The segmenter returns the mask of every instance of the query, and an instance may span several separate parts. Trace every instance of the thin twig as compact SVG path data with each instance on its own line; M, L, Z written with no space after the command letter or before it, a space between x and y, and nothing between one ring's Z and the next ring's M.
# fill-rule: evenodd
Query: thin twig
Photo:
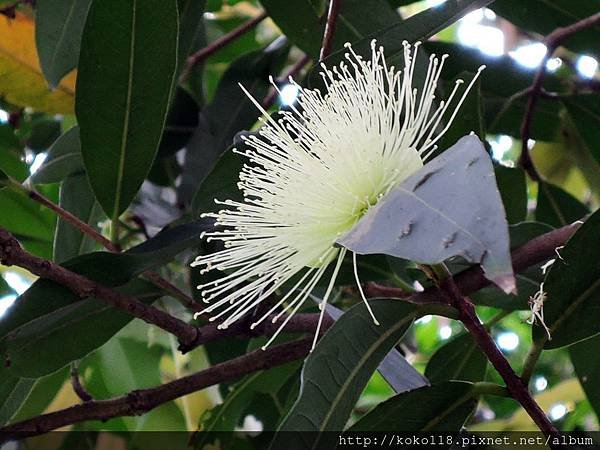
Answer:
M15 265L26 269L39 276L59 283L81 298L97 297L137 318L141 319L150 324L155 325L175 335L179 341L181 351L186 352L195 344L198 333L195 327L160 310L144 303L133 297L107 287L69 270L57 264L26 252L12 235L0 227L0 262L6 266Z
M150 389L135 390L124 396L108 400L90 401L0 428L0 442L29 436L38 435L69 425L89 420L106 420L116 417L141 415L164 403L216 384L236 380L247 374L275 367L302 358L308 354L313 339L304 339L271 347L265 351L257 350L245 355L211 367L202 371Z
M75 364L73 364L70 371L71 383L73 390L80 399L84 402L88 402L94 400L90 393L85 389L81 383L79 376L78 370Z
M202 62L211 55L250 30L267 17L267 12L262 12L262 13L244 23L240 26L204 47L191 55L187 59L186 64L180 76L180 82L185 83L194 67Z
M540 429L547 436L554 436L558 434L558 430L554 426L543 411L530 394L525 383L516 374L478 317L474 307L470 300L462 294L451 275L447 272L445 278L439 281L442 294L447 297L448 303L459 311L459 319L472 336L481 350L485 353L490 362L498 372L506 384L507 388L514 399L518 401Z
M327 17L327 20L325 26L324 35L320 52L319 60L322 61L331 53L333 42L337 21L341 7L341 0L330 0Z
M529 98L521 126L520 132L522 144L522 148L519 163L534 181L541 181L541 178L534 165L530 155L529 142L532 122L535 108L541 95L543 83L546 73L546 64L557 48L562 42L577 33L600 24L600 13L597 13L566 27L560 27L551 32L544 40L547 50L545 55L536 73L529 94Z

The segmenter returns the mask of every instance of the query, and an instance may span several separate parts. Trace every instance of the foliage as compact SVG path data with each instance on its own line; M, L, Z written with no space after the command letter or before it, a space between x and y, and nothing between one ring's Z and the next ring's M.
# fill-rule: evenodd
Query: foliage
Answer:
M271 114L290 108L271 87L270 76L283 88L290 73L301 85L323 89L318 60L327 26L328 1L223 0L41 0L0 2L0 146L0 229L10 232L27 252L47 262L0 266L0 427L80 402L69 369L94 399L109 399L190 377L186 386L196 386L196 374L217 373L208 385L186 388L147 409L142 401L107 421L85 420L68 429L90 431L217 431L222 448L335 448L330 435L302 434L306 431L439 430L483 430L536 429L520 403L506 398L507 378L466 322L463 299L452 295L451 279L476 306L477 314L516 372L531 375L528 391L546 411L563 404L567 414L551 416L559 430L597 430L600 411L600 373L598 366L600 280L600 109L599 78L580 77L574 66L580 55L600 56L600 24L575 31L556 52L563 62L558 70L547 72L530 123L529 142L520 145L536 71L524 68L507 54L493 58L459 43L460 20L471 11L484 7L489 27L500 22L515 46L590 16L600 10L600 0L570 1L451 0L430 9L423 0L342 0L330 52L323 61L330 67L342 61L349 41L358 54L367 55L373 38L384 47L390 65L400 66L404 40L424 42L414 79L418 87L424 80L427 55L448 53L436 99L447 99L456 79L470 81L481 64L487 64L431 162L392 190L338 243L358 253L358 274L380 325L374 325L357 289L350 259L343 262L328 310L327 330L314 351L289 341L315 333L299 321L271 346L291 349L289 354L258 350L272 330L266 325L249 332L247 320L223 332L193 314L204 304L195 286L213 279L188 265L194 257L217 249L200 234L214 225L201 214L221 209L212 200L239 199L238 174L246 160L232 150L258 129L260 112L239 87L240 83ZM59 266L177 318L184 330L201 330L193 346L154 323L91 292L86 296L45 275ZM543 310L550 341L539 318L530 326L529 300L547 295ZM273 440L231 432L254 422L275 433ZM160 440L118 436L131 448L165 448ZM541 251L548 233L578 221L559 241ZM300 318L317 318L316 298L305 304ZM196 449L215 442L200 432L189 441ZM541 182L518 156L528 150ZM245 373L239 362L265 364ZM44 438L28 443L28 448L46 448ZM77 434L64 434L64 445L77 440ZM324 295L327 285L317 287L316 295ZM498 152L501 141L513 144Z

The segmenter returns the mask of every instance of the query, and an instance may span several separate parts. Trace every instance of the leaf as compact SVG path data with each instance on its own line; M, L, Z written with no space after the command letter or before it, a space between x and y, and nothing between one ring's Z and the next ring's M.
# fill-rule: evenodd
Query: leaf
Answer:
M513 168L497 165L494 169L496 180L498 187L506 213L508 223L513 224L521 222L526 219L527 211L527 187L525 173L521 168Z
M363 56L371 55L371 43L373 39L377 39L377 44L384 47L387 62L391 63L394 59L403 55L404 49L403 42L407 41L413 44L418 41L424 41L458 20L472 10L483 7L494 0L447 0L441 5L428 9L405 20L397 21L392 25L386 28L378 30L359 40L354 42L352 46L356 53ZM333 53L323 61L329 68L344 60L345 48ZM312 71L311 78L312 82L318 81L317 69ZM470 71L475 72L476 68Z
M35 35L40 64L43 72L51 88L55 88L64 76L77 66L82 33L88 10L93 0L71 0L56 2L49 0L40 0L36 3L35 14L35 20L36 24Z
M16 13L15 19L8 19L4 17L0 21L0 75L0 96L12 103L19 106L29 106L36 110L49 113L72 114L73 110L75 86L75 75L73 74L62 81L54 91L50 91L40 69L34 38L34 25L32 19L21 13Z
M23 378L20 380L31 380L33 383L26 398L19 406L18 410L12 418L10 422L15 422L27 419L42 414L49 406L57 396L67 379L69 372L68 367L46 376L35 379L29 379Z
M71 176L65 179L61 185L59 206L93 227L97 229L97 224L102 220L103 216L102 210L96 201L85 174ZM94 240L72 225L59 217L54 238L53 258L55 262L63 262L83 254L93 251L97 244Z
M51 119L43 119L41 120L36 120L31 124L32 128L27 140L26 146L30 149L37 153L47 150L61 134L61 126L59 121Z
M269 15L288 38L303 50L314 58L318 58L325 26L325 22L321 19L325 11L316 11L313 1L305 0L290 2L283 2L275 0L263 0L261 3ZM376 31L387 27L400 21L400 17L385 0L370 0L367 8L362 0L346 0L341 3L332 48L339 49L347 42L355 42Z
M577 95L565 99L563 103L574 125L586 146L597 161L600 162L600 147L597 142L600 142L600 95ZM597 34L600 38L600 33Z
M523 98L506 105L507 100L513 95L529 87L532 83L535 72L524 68L508 55L496 57L486 55L478 50L458 44L438 41L429 41L424 44L425 49L430 53L434 53L438 55L450 54L445 61L442 73L442 80L451 81L465 71L474 73L483 63L486 67L479 80L485 116L486 132L493 134L508 134L520 140L520 127L525 110L527 99ZM557 131L561 122L559 115L561 110L560 103L555 100L540 98L536 108L536 112L532 121L531 135L532 139L555 140ZM564 92L564 87L554 74L548 73L545 79L545 87L555 92Z
M560 188L548 183L543 182L538 184L538 194L537 205L535 215L537 221L549 224L555 227L560 227L571 223L583 217L590 212L587 207L581 203L575 198Z
M466 333L462 333L440 347L432 356L425 370L425 375L429 381L433 384L449 380L455 380L475 382L484 380L487 367L487 357L483 354L470 334Z
M427 264L436 264L454 256L461 256L470 262L481 264L485 276L508 293L514 290L515 282L510 259L508 229L503 206L494 180L492 164L479 139L473 136L466 136L392 190L362 217L350 232L336 242L359 254L382 253Z
M559 250L561 257L557 257L548 274L544 283L544 288L547 293L547 299L544 303L544 313L545 323L549 328L552 339L545 343L544 348L548 349L557 348L572 344L600 333L600 324L597 319L600 305L600 266L597 262L600 245L600 210L590 216L569 240L563 248ZM545 331L541 325L533 326L533 339L536 343L545 338Z
M176 0L107 0L92 3L83 34L78 68L76 110L80 128L82 156L91 185L97 199L108 216L113 219L119 216L133 199L151 167L158 148L166 118L177 62L178 13Z
M548 34L557 28L567 26L596 13L600 10L600 2L596 0L583 1L561 0L529 0L525 2L518 0L503 0L494 3L489 7L498 14L520 28L544 35ZM564 42L564 46L575 51L600 56L600 48L598 44L600 36L600 26L596 25L585 29L572 35Z
M287 58L289 47L285 42L279 41L263 50L250 52L235 60L228 68L220 80L212 102L205 106L201 113L199 125L187 145L181 183L178 189L178 199L185 204L189 204L218 160L230 146L239 130L249 129L258 119L260 112L240 87L240 83L256 100L261 101L267 93L270 85L269 76L277 71Z
M325 431L338 431L344 427L356 402L371 376L384 357L397 343L417 316L428 313L412 304L396 300L379 300L369 303L381 325L375 326L363 303L355 306L349 310L330 328L303 364L301 391L295 404L280 426L270 448L275 449L283 448L300 449L333 448L337 436L327 433L319 433Z
M107 341L122 328L132 320L132 316L95 297L73 303L27 321L14 328L8 333L0 333L0 350L4 364L8 366L11 373L16 376L27 377L39 377L53 372L71 362L83 357ZM160 292L150 284L137 280L119 290L149 303L160 297Z
M53 238L55 217L53 213L20 192L5 189L0 191L0 211L10 211L10 214L0 214L0 226L17 235L43 242L51 243Z
M435 385L424 387L395 396L377 406L350 428L350 432L365 431L387 431L392 430L401 432L450 431L458 431L473 411L477 403L477 396L471 383L455 381L448 381Z
M0 366L0 426L6 425L18 410L26 399L36 381L32 379L21 378L11 375L6 367Z
M222 446L233 437L224 432L232 432L242 420L248 405L256 395L261 394L276 395L288 380L299 369L299 363L296 362L265 371L260 371L246 377L229 388L229 393L224 399L222 403L205 412L198 427L199 432L195 434L191 443L194 449L204 449L208 445L220 442Z
M67 177L84 171L83 163L81 155L81 149L79 135L79 128L76 126L70 129L58 138L49 149L45 161L31 177L32 182L38 184L46 184L59 182Z
M377 370L395 392L400 393L430 384L426 379L412 366L396 348L393 348L383 359L377 369ZM326 311L334 320L338 320L343 314L342 310L330 304L326 304ZM318 303L321 299L314 299Z
M600 345L600 335L568 347L572 363L576 373L589 401L598 417L600 417L600 354L598 351L598 345Z

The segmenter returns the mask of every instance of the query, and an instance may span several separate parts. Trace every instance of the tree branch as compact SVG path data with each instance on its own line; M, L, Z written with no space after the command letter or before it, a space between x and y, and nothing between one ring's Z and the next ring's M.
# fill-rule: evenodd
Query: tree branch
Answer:
M325 26L324 35L320 52L319 59L322 62L331 52L337 21L341 7L341 0L330 0L329 5L326 24Z
M224 35L210 44L194 53L187 58L186 65L181 74L179 80L182 84L188 79L190 74L194 67L202 62L211 55L250 30L267 17L267 12L262 12L262 13L244 23L239 27Z
M304 339L275 346L265 350L256 350L245 355L211 367L202 371L150 389L135 390L124 396L108 400L90 401L0 428L0 443L12 439L17 439L42 434L69 425L89 420L106 420L116 417L141 415L160 405L191 393L216 384L235 380L247 374L275 367L305 357L310 350L312 339Z
M600 23L600 13L597 13L566 27L560 27L551 32L544 40L547 50L535 76L529 94L529 98L521 126L520 132L522 144L522 148L519 163L534 181L541 181L541 177L534 166L531 157L528 144L530 138L530 134L534 111L542 92L543 83L546 73L546 64L557 48L564 40L579 32L592 27Z
M81 298L98 297L112 305L150 324L155 325L175 335L179 341L181 351L186 352L194 345L198 335L196 327L188 324L158 309L143 303L134 297L116 291L69 270L53 262L40 258L25 251L20 244L9 232L0 227L0 262L6 266L15 265L24 268L39 276L56 282L64 286Z

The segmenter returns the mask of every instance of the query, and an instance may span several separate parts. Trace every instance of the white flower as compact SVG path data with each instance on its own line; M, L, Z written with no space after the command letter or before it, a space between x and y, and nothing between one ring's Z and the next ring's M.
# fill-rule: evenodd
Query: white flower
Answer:
M215 253L197 257L192 266L202 266L202 273L215 269L229 273L219 279L200 286L204 302L212 304L201 312L215 313L210 320L225 318L218 327L225 329L279 289L287 291L264 315L253 323L254 327L269 317L275 322L284 316L283 323L265 346L269 345L312 292L331 262L335 265L320 306L321 312L313 347L316 341L325 309L347 249L334 246L337 239L351 229L356 222L392 188L422 167L425 160L436 148L435 144L448 128L482 68L453 106L453 100L462 81L457 82L448 100L434 104L434 94L446 55L439 58L431 56L425 81L420 93L412 84L418 45L404 44L404 69L400 71L386 65L382 48L373 41L371 60L366 61L347 46L346 62L322 73L327 90L324 96L320 91L302 88L289 79L299 90L298 105L275 120L244 90L263 114L260 135L244 138L249 150L241 152L252 164L243 166L238 185L244 196L244 202L227 201L219 202L228 208L213 214L205 214L225 229L207 233L208 239L223 241L224 249ZM442 130L436 133L451 105L453 111ZM354 253L354 271L360 292L372 315L359 283Z

